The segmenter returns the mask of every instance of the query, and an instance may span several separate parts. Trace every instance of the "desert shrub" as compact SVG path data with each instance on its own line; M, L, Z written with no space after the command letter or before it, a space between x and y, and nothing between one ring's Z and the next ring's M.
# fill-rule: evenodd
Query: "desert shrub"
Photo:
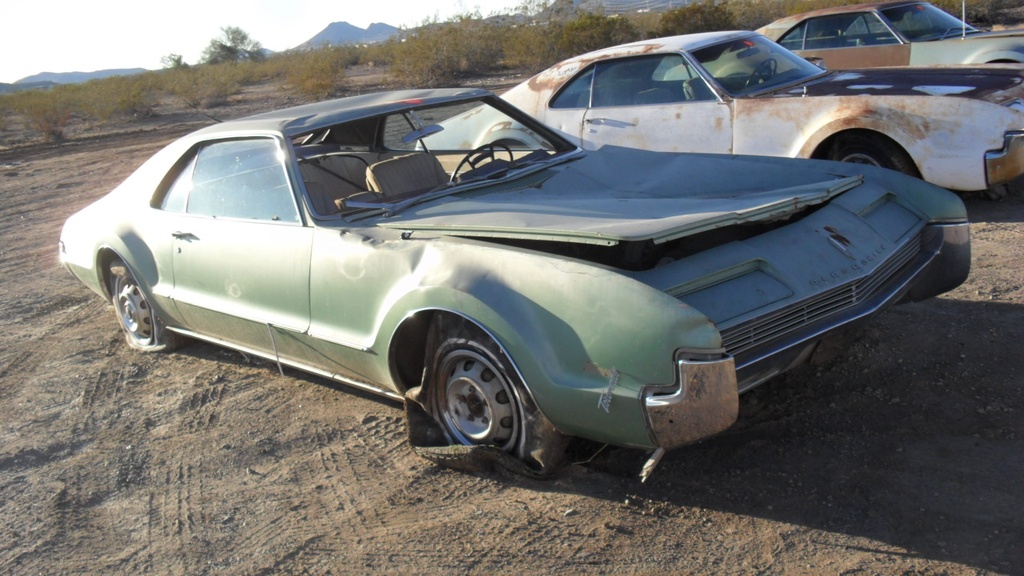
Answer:
M76 98L78 90L75 85L61 85L48 90L26 90L9 95L11 108L18 113L24 116L29 126L44 137L48 141L59 141L64 139L64 131L78 109Z
M285 83L298 93L312 98L316 100L323 100L333 95L345 77L345 68L350 59L350 55L348 51L341 48L326 47L310 51L299 52L274 58L286 64L283 79Z
M966 22L982 26L991 26L998 18L998 12L1019 6L1019 0L973 0L966 4ZM929 0L935 5L960 19L963 14L963 4L958 0Z
M732 15L733 28L739 30L754 30L790 14L790 5L797 6L803 11L809 11L809 3L796 4L791 0L730 0L728 8Z
M387 58L390 62L390 75L399 85L418 87L440 87L454 84L457 78L466 75L487 73L498 68L502 59L500 28L484 22L475 16L467 15L445 23L427 22L414 33L404 38L387 42Z
M537 22L522 26L506 28L504 32L505 39L503 43L504 55L504 61L508 67L517 69L534 70L543 69L563 59L559 44L562 33L562 23L553 21L547 22Z
M638 40L639 36L637 30L633 25L630 20L626 18L589 13L585 13L565 23L558 40L559 60L579 54L615 45Z
M360 48L358 64L380 67L385 67L390 65L394 58L395 49L401 41L400 39L396 39L382 43L373 44Z
M664 12L657 30L657 36L669 36L694 33L736 29L735 19L728 5L724 3L717 3L713 0L704 0L700 2L695 2L684 7Z
M643 12L628 16L630 21L637 31L638 38L651 38L656 36L656 31L660 24L661 13L655 12Z
M240 66L222 64L220 65L203 65L165 70L163 74L162 83L165 90L183 101L189 106L195 109L210 108L225 104L230 96L239 92L242 86Z
M119 76L89 81L83 85L83 89L78 96L81 114L103 121L117 116L131 118L147 117L152 115L155 96L154 75L149 73L128 76Z

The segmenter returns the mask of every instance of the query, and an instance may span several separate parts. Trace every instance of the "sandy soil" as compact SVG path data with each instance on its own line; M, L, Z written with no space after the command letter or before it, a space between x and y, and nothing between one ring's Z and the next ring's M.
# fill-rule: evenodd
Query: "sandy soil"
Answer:
M0 548L0 574L281 574L491 572L598 573L937 574L1024 573L1024 271L1024 197L1016 194L997 202L969 197L974 253L973 273L964 287L938 299L891 309L834 362L780 377L743 397L739 424L715 439L668 455L648 484L635 478L644 454L580 443L572 445L570 461L544 482L496 473L472 475L439 468L413 455L405 443L401 406L305 375L198 342L166 356L135 353L123 341L110 306L88 291L57 265L56 242L64 218L111 189L163 144L205 121L186 112L160 109L158 116L108 134L82 126L61 146L41 144L11 133L0 134ZM244 100L223 115L284 104L270 90Z

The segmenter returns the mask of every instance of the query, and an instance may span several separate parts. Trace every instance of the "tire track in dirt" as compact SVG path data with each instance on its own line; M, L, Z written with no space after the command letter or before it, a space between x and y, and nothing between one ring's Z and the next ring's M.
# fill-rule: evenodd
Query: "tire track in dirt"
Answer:
M165 569L175 567L178 573L198 573L197 566L203 563L205 554L181 554L195 547L197 536L196 527L205 523L207 519L203 513L203 483L202 474L196 472L203 468L201 455L195 463L179 459L173 461L163 470L160 482L147 493L147 501L145 533L147 548L157 556L158 563Z
M78 519L70 515L66 501L68 492L64 483L49 481L34 482L24 477L16 477L12 483L0 482L0 492L7 498L27 503L16 517L5 516L5 529L0 532L0 572L7 574L42 574L49 571L48 553L60 544L65 535L64 529Z
M198 390L194 391L179 407L178 411L185 416L181 423L181 428L187 432L195 432L216 426L219 417L218 406L225 391L225 386L218 377L217 381L213 385L203 386Z

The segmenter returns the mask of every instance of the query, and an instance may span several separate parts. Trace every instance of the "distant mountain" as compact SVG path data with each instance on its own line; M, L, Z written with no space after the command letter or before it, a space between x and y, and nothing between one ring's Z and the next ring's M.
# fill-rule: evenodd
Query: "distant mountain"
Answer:
M383 23L374 23L365 29L360 28L345 22L333 22L320 32L295 48L300 50L325 46L336 46L350 44L365 44L385 41L399 32L399 28Z
M116 76L132 75L148 71L142 68L132 68L130 69L110 69L91 72L77 72L57 73L45 72L24 78L15 82L16 85L35 83L72 84L86 82L90 80Z

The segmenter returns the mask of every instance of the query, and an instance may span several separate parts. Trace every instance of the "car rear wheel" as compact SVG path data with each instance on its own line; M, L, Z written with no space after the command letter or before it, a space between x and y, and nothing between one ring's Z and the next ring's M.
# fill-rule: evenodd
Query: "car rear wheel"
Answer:
M917 167L909 156L900 146L888 139L879 135L856 134L845 134L838 136L833 144L830 159L839 161L863 164L895 170L914 177L920 177Z
M158 314L149 301L145 291L125 264L119 260L114 260L109 267L109 279L113 305L127 342L132 348L149 352L169 351L179 347L183 342L182 336L166 330Z
M440 426L449 443L505 453L516 465L505 463L504 468L534 475L546 474L556 467L569 440L557 431L537 407L521 380L511 361L498 344L479 327L465 319L439 313L432 322L427 348L427 363L423 381L423 402ZM493 462L494 454L485 457Z

